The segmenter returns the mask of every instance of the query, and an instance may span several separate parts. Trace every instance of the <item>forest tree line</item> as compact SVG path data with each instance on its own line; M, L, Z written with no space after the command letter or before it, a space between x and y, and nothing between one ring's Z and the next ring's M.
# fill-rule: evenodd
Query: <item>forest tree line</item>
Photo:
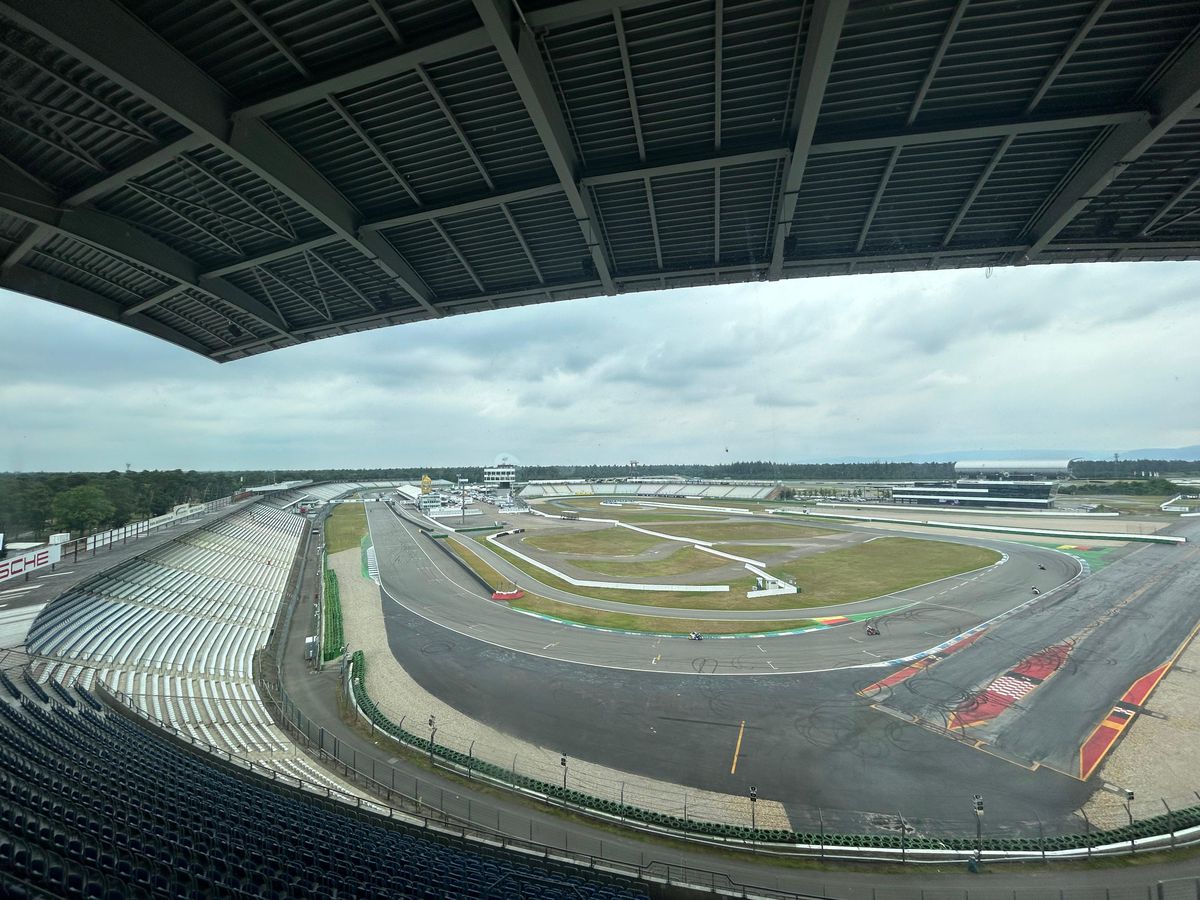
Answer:
M475 483L482 480L483 466L316 470L252 470L233 472L158 470L93 473L0 473L0 531L9 541L43 539L51 532L68 531L76 537L160 515L183 503L200 503L229 496L246 487L286 481L416 480L425 475L454 482L461 476ZM552 466L524 466L519 469L520 480L591 480L670 475L707 479L783 481L791 480L870 481L950 480L954 477L953 462L867 462L815 464L793 464L764 461L741 461L722 464L637 464ZM1117 479L1127 483L1108 492L1128 494L1157 494L1170 490L1168 481L1155 482L1147 475L1200 475L1200 461L1142 460L1078 460L1071 464L1076 480Z

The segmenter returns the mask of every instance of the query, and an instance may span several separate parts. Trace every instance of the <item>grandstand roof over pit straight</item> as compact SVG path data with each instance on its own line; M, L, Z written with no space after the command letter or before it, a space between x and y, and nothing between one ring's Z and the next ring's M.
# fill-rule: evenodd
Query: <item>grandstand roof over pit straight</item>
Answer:
M601 0L258 0L253 6L234 0L2 0L0 141L0 286L107 317L222 362L341 333L514 305L659 288L831 274L1084 261L1190 259L1200 256L1200 5L1192 0Z

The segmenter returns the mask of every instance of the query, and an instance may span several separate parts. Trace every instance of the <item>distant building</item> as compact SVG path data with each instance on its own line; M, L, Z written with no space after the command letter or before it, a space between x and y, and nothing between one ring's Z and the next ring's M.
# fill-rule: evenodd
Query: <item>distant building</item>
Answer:
M1070 460L1009 460L987 461L959 461L954 464L955 475L960 479L973 477L988 480L1022 481L1031 480L1060 480L1070 477Z
M483 482L485 487L500 491L511 491L516 479L516 466L509 464L500 464L486 467L484 468Z
M955 463L956 481L916 482L909 486L897 486L892 489L892 500L899 504L940 505L1018 509L1050 509L1053 503L1052 494L1056 480L1070 477L1069 460L1002 460L998 461L960 461Z

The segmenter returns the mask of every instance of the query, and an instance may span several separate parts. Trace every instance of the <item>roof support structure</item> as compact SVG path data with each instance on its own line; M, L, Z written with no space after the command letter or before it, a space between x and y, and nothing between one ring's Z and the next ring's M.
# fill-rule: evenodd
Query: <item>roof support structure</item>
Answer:
M523 251L540 284L545 284L545 277L531 249L506 203L501 203L499 207L506 220Z
M1173 195L1170 200L1159 209L1138 232L1139 237L1149 236L1199 212L1200 207L1196 207L1160 225L1157 224L1179 203L1200 185L1200 173Z
M100 248L153 272L165 283L180 282L217 298L287 337L292 337L282 320L252 297L221 278L202 278L194 261L116 218L92 209L82 208L65 210L57 207L53 196L15 172L0 167L0 209L50 231L65 235Z
M713 258L714 264L718 264L721 256L721 168L718 164L714 169L714 245Z
M506 0L474 0L475 7L531 119L574 213L590 255L593 267L605 291L610 294L616 291L593 200L577 181L579 164L562 112L558 105L533 34L523 22L514 22L512 4Z
M134 179L161 167L190 150L203 146L205 142L202 137L196 134L188 134L186 136L159 147L137 160L116 171L112 171L103 177L65 198L61 204L67 207L80 206L117 189Z
M24 237L16 243L0 263L0 271L6 270L18 264L39 243L47 236L52 233L52 229L43 225L35 224Z
M1023 259L1034 260L1066 226L1102 191L1174 126L1194 109L1200 100L1200 40L1194 40L1189 47L1183 48L1172 64L1161 72L1146 96L1154 119L1115 126L1092 145L1078 163L1072 176L1062 185L1057 194L1029 224L1023 232L1030 237L1030 247Z
M379 308L373 301L334 266L328 263L316 250L305 253L306 257L310 257L318 262L350 291L369 307L377 312Z
M298 57L260 16L243 0L229 0L239 11L298 72L303 77L307 79L311 77L308 69Z
M0 273L0 286L21 293L42 297L61 303L68 303L73 307L112 321L124 322L155 336L210 358L214 353L213 349L204 345L187 335L141 313L123 317L124 308L119 303L74 283L23 265L15 265Z
M814 135L820 106L828 81L848 6L849 0L814 0L791 119L796 129L790 155L785 162L779 197L773 200L778 211L774 223L773 248L767 276L773 280L781 278L785 243L790 232L798 196Z
M383 255L374 252L368 242L358 237L359 213L305 159L261 122L242 117L231 124L231 100L208 76L113 0L92 0L84 5L67 0L4 0L2 9L19 24L81 60L251 169L377 264L431 314L438 315L431 291L394 248Z
M621 12L615 7L612 11L627 94L638 151L639 159L644 162L646 158L646 151L632 70L631 62Z
M643 182L645 195L648 206L649 216L658 268L662 270L664 266L661 242L652 187L650 177L644 177Z
M1076 30L1072 38L1046 74L1024 109L1026 117L1032 114L1053 83L1110 4L1111 0L1097 0L1089 14ZM979 176L942 239L942 246L948 245L967 214L970 208L1016 138L1016 134L1008 134L1004 138Z
M921 144L944 143L988 137L1014 137L1021 134L1053 132L1145 120L1146 112L1130 111L1090 115L1006 120L989 125L949 128L904 129L875 135L813 143L808 150L810 156ZM658 163L651 160L648 165L582 175L578 183L585 187L605 184L626 183L644 178L711 170L784 158L791 152L782 145ZM369 232L495 207L501 204L562 194L561 183L556 179L552 182L499 193L486 193L446 206L426 207L396 216L361 223L359 236L367 243ZM339 235L331 234L214 268L210 274L223 275L291 255L301 250L338 243L342 240Z
M474 268L445 229L437 219L432 219L431 223L442 239L474 282L481 293L486 293L486 288Z
M331 96L326 98L328 102L386 169L402 188L419 207L423 202L409 182L374 139L370 136L345 107L336 97Z
M905 125L910 128L916 120L924 101L969 4L970 0L959 0L953 12L907 115ZM856 246L856 251L861 251L865 243L876 214L904 146L898 144L893 150L885 168L861 230Z
M871 204L867 213L856 244L856 252L861 251L866 241L868 234L902 150L902 147L895 147L892 151L882 174Z
M494 190L494 184L491 177L465 131L447 103L431 77L422 65L417 64L414 70L434 100L476 167L489 190Z
M715 34L714 43L714 149L719 151L721 147L722 133L722 97L724 5L723 0L715 0L714 29Z

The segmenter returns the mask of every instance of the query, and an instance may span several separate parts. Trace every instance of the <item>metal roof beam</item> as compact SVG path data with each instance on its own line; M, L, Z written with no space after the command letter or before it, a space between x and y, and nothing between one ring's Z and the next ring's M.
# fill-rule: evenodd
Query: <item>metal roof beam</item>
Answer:
M1068 116L1021 117L996 121L985 124L961 126L935 126L879 132L865 135L825 136L811 144L810 155L825 155L858 151L943 143L950 143L1015 135L1057 132L1102 127L1147 121L1150 115L1145 109L1125 110Z
M721 144L722 120L722 101L724 5L722 0L715 0L714 25L714 149L720 150Z
M136 178L149 173L169 163L186 152L204 146L206 142L202 136L197 134L189 134L181 138L159 147L142 157L118 170L114 171L70 195L62 201L62 205L68 207L79 206L118 189Z
M46 226L35 224L23 238L15 244L0 263L0 270L6 270L18 264L39 242L52 233L52 229Z
M713 258L714 264L719 264L721 252L721 168L718 164L714 169L714 247Z
M1077 164L1074 173L1023 232L1031 237L1031 245L1024 259L1033 260L1096 197L1125 170L1195 108L1200 99L1200 40L1194 40L1159 76L1145 95L1154 118L1125 124L1113 128L1091 146Z
M1172 209L1200 185L1200 173L1173 195L1147 222L1138 232L1139 237L1147 236L1169 227L1182 220L1191 216L1200 211L1200 207L1195 207L1191 210L1180 215L1169 221L1155 227Z
M1026 113L1032 112L1041 101L1053 83L1110 4L1112 0L1097 0L1089 14L1077 29L1072 38L1045 76L1026 107Z
M902 147L895 147L891 154L883 172L859 235L856 245L856 252L860 252L863 248L874 219L902 150Z
M475 7L532 121L575 215L596 272L606 292L615 293L615 287L595 208L590 196L578 183L578 160L561 110L558 105L534 36L521 21L514 22L512 4L507 0L474 0Z
M916 119L952 40L964 15L970 0L959 0L943 34L942 38L918 90L906 119L906 125L911 126Z
M620 10L614 8L612 12L627 93L627 98L632 118L639 159L644 162L646 157L646 151L629 53L624 29L622 16Z
M482 293L486 293L486 288L474 268L438 220L434 218L431 223L440 236Z
M971 190L956 214L941 241L943 247L949 244L976 199L1015 139L1015 135L1008 135L1003 139L978 177Z
M494 183L491 177L463 128L424 67L418 64L414 70L432 97L461 143L486 184L489 190L494 190Z
M647 176L643 181L644 190L648 208L657 264L660 272L663 268L663 255L652 188L650 180Z
M263 19L243 0L229 0L241 13L304 78L310 78L310 73L308 69L298 57Z
M23 265L16 265L4 270L0 275L0 286L23 294L40 297L51 302L64 305L116 322L132 325L142 331L207 357L212 357L214 350L169 326L140 313L124 316L125 309L119 303L74 283Z
M213 296L285 335L291 337L283 322L255 299L224 279L202 277L194 261L118 218L89 208L63 209L56 206L54 196L7 168L0 168L0 209L34 224L102 249L129 262L150 270L165 283L181 282Z
M1142 110L1077 116L1012 119L981 126L917 128L812 143L809 149L810 156L928 144L1071 130L1143 120L1149 115ZM746 149L705 156L676 158L673 162L656 163L652 158L647 165L629 169L601 170L582 175L578 180L583 187L632 182L644 178L704 171L787 158L790 151L781 145ZM484 193L454 204L426 207L396 216L365 222L360 225L360 236L366 243L369 232L496 207L501 204L561 195L564 189L556 178L553 182L497 193ZM224 275L292 255L302 250L335 244L343 240L338 234L314 238L258 256L232 262L210 270L207 274Z
M232 122L230 98L201 70L113 0L90 0L82 5L71 0L4 0L0 8L17 22L51 44L76 57L165 114L177 120L259 175L384 269L386 273L436 316L431 291L393 248L385 256L373 253L367 241L358 239L358 211L299 154L260 121L244 117Z
M336 97L330 96L327 101L388 171L394 179L418 206L422 205L422 201L410 183L378 144L365 130L362 126Z
M545 284L545 278L541 269L537 262L531 249L506 203L500 203L500 209L520 245L540 284Z
M767 275L773 280L781 277L785 242L790 232L799 192L815 132L819 110L828 81L848 6L849 0L814 0L791 119L797 126L789 158L785 164L778 197L775 202L778 210L774 227L773 248Z

